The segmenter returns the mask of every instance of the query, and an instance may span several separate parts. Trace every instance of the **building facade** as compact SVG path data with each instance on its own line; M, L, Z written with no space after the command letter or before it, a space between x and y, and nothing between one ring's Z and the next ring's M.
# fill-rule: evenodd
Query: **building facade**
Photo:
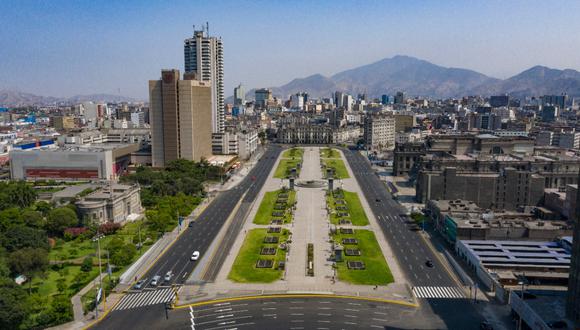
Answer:
M104 187L100 188L74 202L82 219L87 219L97 224L101 224L107 222L113 222L122 224L131 218L131 216L136 217L143 212L140 199L140 189L138 185L111 184Z
M212 133L219 133L224 131L225 127L224 92L224 88L223 47L222 40L215 37L211 37L202 31L194 31L194 37L184 40L185 74L195 74L195 79L200 81L211 82Z
M364 138L367 148L373 150L393 149L395 142L395 119L393 116L384 114L366 114L364 125Z
M151 127L152 161L153 167L163 167L168 162L181 158L196 161L211 156L211 122L212 118L211 95L211 83L195 80L180 80L178 70L162 70L162 80L153 80L149 82Z

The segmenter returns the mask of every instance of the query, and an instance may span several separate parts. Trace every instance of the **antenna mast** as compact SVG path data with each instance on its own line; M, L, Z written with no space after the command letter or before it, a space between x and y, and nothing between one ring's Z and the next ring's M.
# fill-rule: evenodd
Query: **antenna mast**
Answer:
M209 33L209 22L206 21L206 26L207 36L209 37L210 36Z

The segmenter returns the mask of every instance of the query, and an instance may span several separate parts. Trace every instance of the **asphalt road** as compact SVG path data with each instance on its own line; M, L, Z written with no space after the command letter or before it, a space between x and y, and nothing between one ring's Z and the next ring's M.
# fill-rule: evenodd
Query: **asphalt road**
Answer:
M275 162L281 149L275 146L269 148L244 179L233 189L220 193L199 216L193 223L192 227L185 228L185 231L170 248L149 270L143 278L147 278L148 282L145 288L151 288L150 281L155 275L159 275L163 278L166 273L171 271L174 275L170 281L164 281L160 286L169 286L173 284L183 284L198 264L190 260L191 254L195 251L200 251L201 259L240 200L244 196L242 203L251 201L256 198ZM224 257L210 259L208 267L219 268L223 262ZM230 231L224 239L234 236L238 233Z
M346 298L326 297L299 297L295 298L271 298L244 300L225 302L216 302L206 305L193 307L195 330L242 329L385 329L440 328L446 327L438 319L423 315L420 309L395 304ZM158 305L146 312L141 311L139 318L135 319L132 314L124 317L125 312L119 312L120 317L115 320L106 319L100 323L99 328L108 329L191 329L191 317L189 308L169 310L166 318L163 306Z
M405 211L393 198L371 167L368 161L357 151L343 149L346 158L371 208L392 248L401 269L412 286L435 288L432 292L438 292L445 288L458 289L458 285L424 241L412 220L403 215ZM476 326L483 320L470 301L466 299L421 299L427 301L431 310L446 322L447 329L466 329L470 326ZM432 261L433 267L427 267L426 262L427 258Z

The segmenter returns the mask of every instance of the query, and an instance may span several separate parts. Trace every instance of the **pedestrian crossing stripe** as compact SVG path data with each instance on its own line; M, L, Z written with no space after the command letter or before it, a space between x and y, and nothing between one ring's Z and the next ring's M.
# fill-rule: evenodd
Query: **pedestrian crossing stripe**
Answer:
M130 293L124 296L119 303L115 306L114 310L124 310L147 306L169 302L173 300L175 296L174 290L170 288L156 290L144 291L137 293Z
M447 298L456 299L465 298L465 294L460 288L456 287L444 287L422 286L417 287L413 287L412 290L414 295L418 298L438 298L443 299Z

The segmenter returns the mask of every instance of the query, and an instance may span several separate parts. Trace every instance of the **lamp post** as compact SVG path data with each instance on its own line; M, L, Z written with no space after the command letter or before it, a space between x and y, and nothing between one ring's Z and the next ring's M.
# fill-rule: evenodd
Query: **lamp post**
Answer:
M101 233L96 232L98 233L97 234L92 240L97 242L97 251L99 267L99 285L103 295L104 309L106 309L106 294L104 289L103 291L102 274L102 267L101 256L100 243L100 239L104 238L106 236ZM98 302L97 300L95 308L98 309Z

